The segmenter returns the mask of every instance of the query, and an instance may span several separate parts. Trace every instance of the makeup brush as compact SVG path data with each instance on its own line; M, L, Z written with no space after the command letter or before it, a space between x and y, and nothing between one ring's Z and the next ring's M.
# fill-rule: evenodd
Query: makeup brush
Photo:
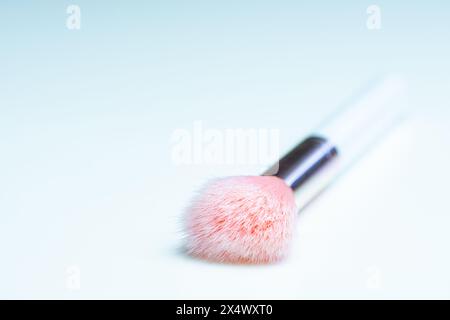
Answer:
M402 101L405 85L401 78L390 76L339 109L333 116L328 119L313 133L296 146L261 176L245 176L218 178L208 183L194 199L185 216L184 225L186 236L186 249L189 254L207 260L219 262L252 264L277 262L287 255L293 234L297 213L322 191L336 176L348 167L396 123L402 113L403 105Z

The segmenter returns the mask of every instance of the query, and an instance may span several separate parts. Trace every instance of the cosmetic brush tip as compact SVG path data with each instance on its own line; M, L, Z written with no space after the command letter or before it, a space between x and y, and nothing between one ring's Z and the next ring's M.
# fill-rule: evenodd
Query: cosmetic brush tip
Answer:
M184 227L186 235L186 248L188 253L193 256L216 262L248 264L260 264L277 262L283 258L287 253L292 236L296 214L295 198L292 189L287 186L283 180L273 176L241 176L216 179L207 184L197 197L193 201L185 214Z

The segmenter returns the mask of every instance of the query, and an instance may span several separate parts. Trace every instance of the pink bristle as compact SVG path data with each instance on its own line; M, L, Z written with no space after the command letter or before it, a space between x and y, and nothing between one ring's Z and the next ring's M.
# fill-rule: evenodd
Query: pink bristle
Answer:
M232 263L269 263L278 261L286 255L292 235L296 211L295 198L292 190L281 179L271 176L246 176L242 177L232 177L217 179L209 183L196 198L187 212L185 223L187 241L186 245L188 253L194 256L213 261Z

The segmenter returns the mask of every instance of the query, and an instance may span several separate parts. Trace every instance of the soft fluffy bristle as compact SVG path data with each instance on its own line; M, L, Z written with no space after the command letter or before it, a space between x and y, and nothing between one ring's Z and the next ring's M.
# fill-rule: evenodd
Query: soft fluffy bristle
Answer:
M296 215L296 206L293 192L281 179L271 176L248 176L244 177L231 177L219 179L210 182L198 196L188 210L185 222L187 237L187 250L192 255L213 261L232 263L270 263L280 260L287 252L292 235L294 222Z

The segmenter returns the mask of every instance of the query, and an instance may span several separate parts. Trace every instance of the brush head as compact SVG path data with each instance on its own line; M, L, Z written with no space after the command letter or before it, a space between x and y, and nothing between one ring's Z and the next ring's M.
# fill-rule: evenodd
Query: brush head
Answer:
M296 207L293 191L279 178L272 176L245 176L223 178L214 180L205 186L187 211L185 219L186 243L188 253L194 256L213 261L231 263L247 263L251 264L276 262L286 255L293 232L294 221L296 216Z

